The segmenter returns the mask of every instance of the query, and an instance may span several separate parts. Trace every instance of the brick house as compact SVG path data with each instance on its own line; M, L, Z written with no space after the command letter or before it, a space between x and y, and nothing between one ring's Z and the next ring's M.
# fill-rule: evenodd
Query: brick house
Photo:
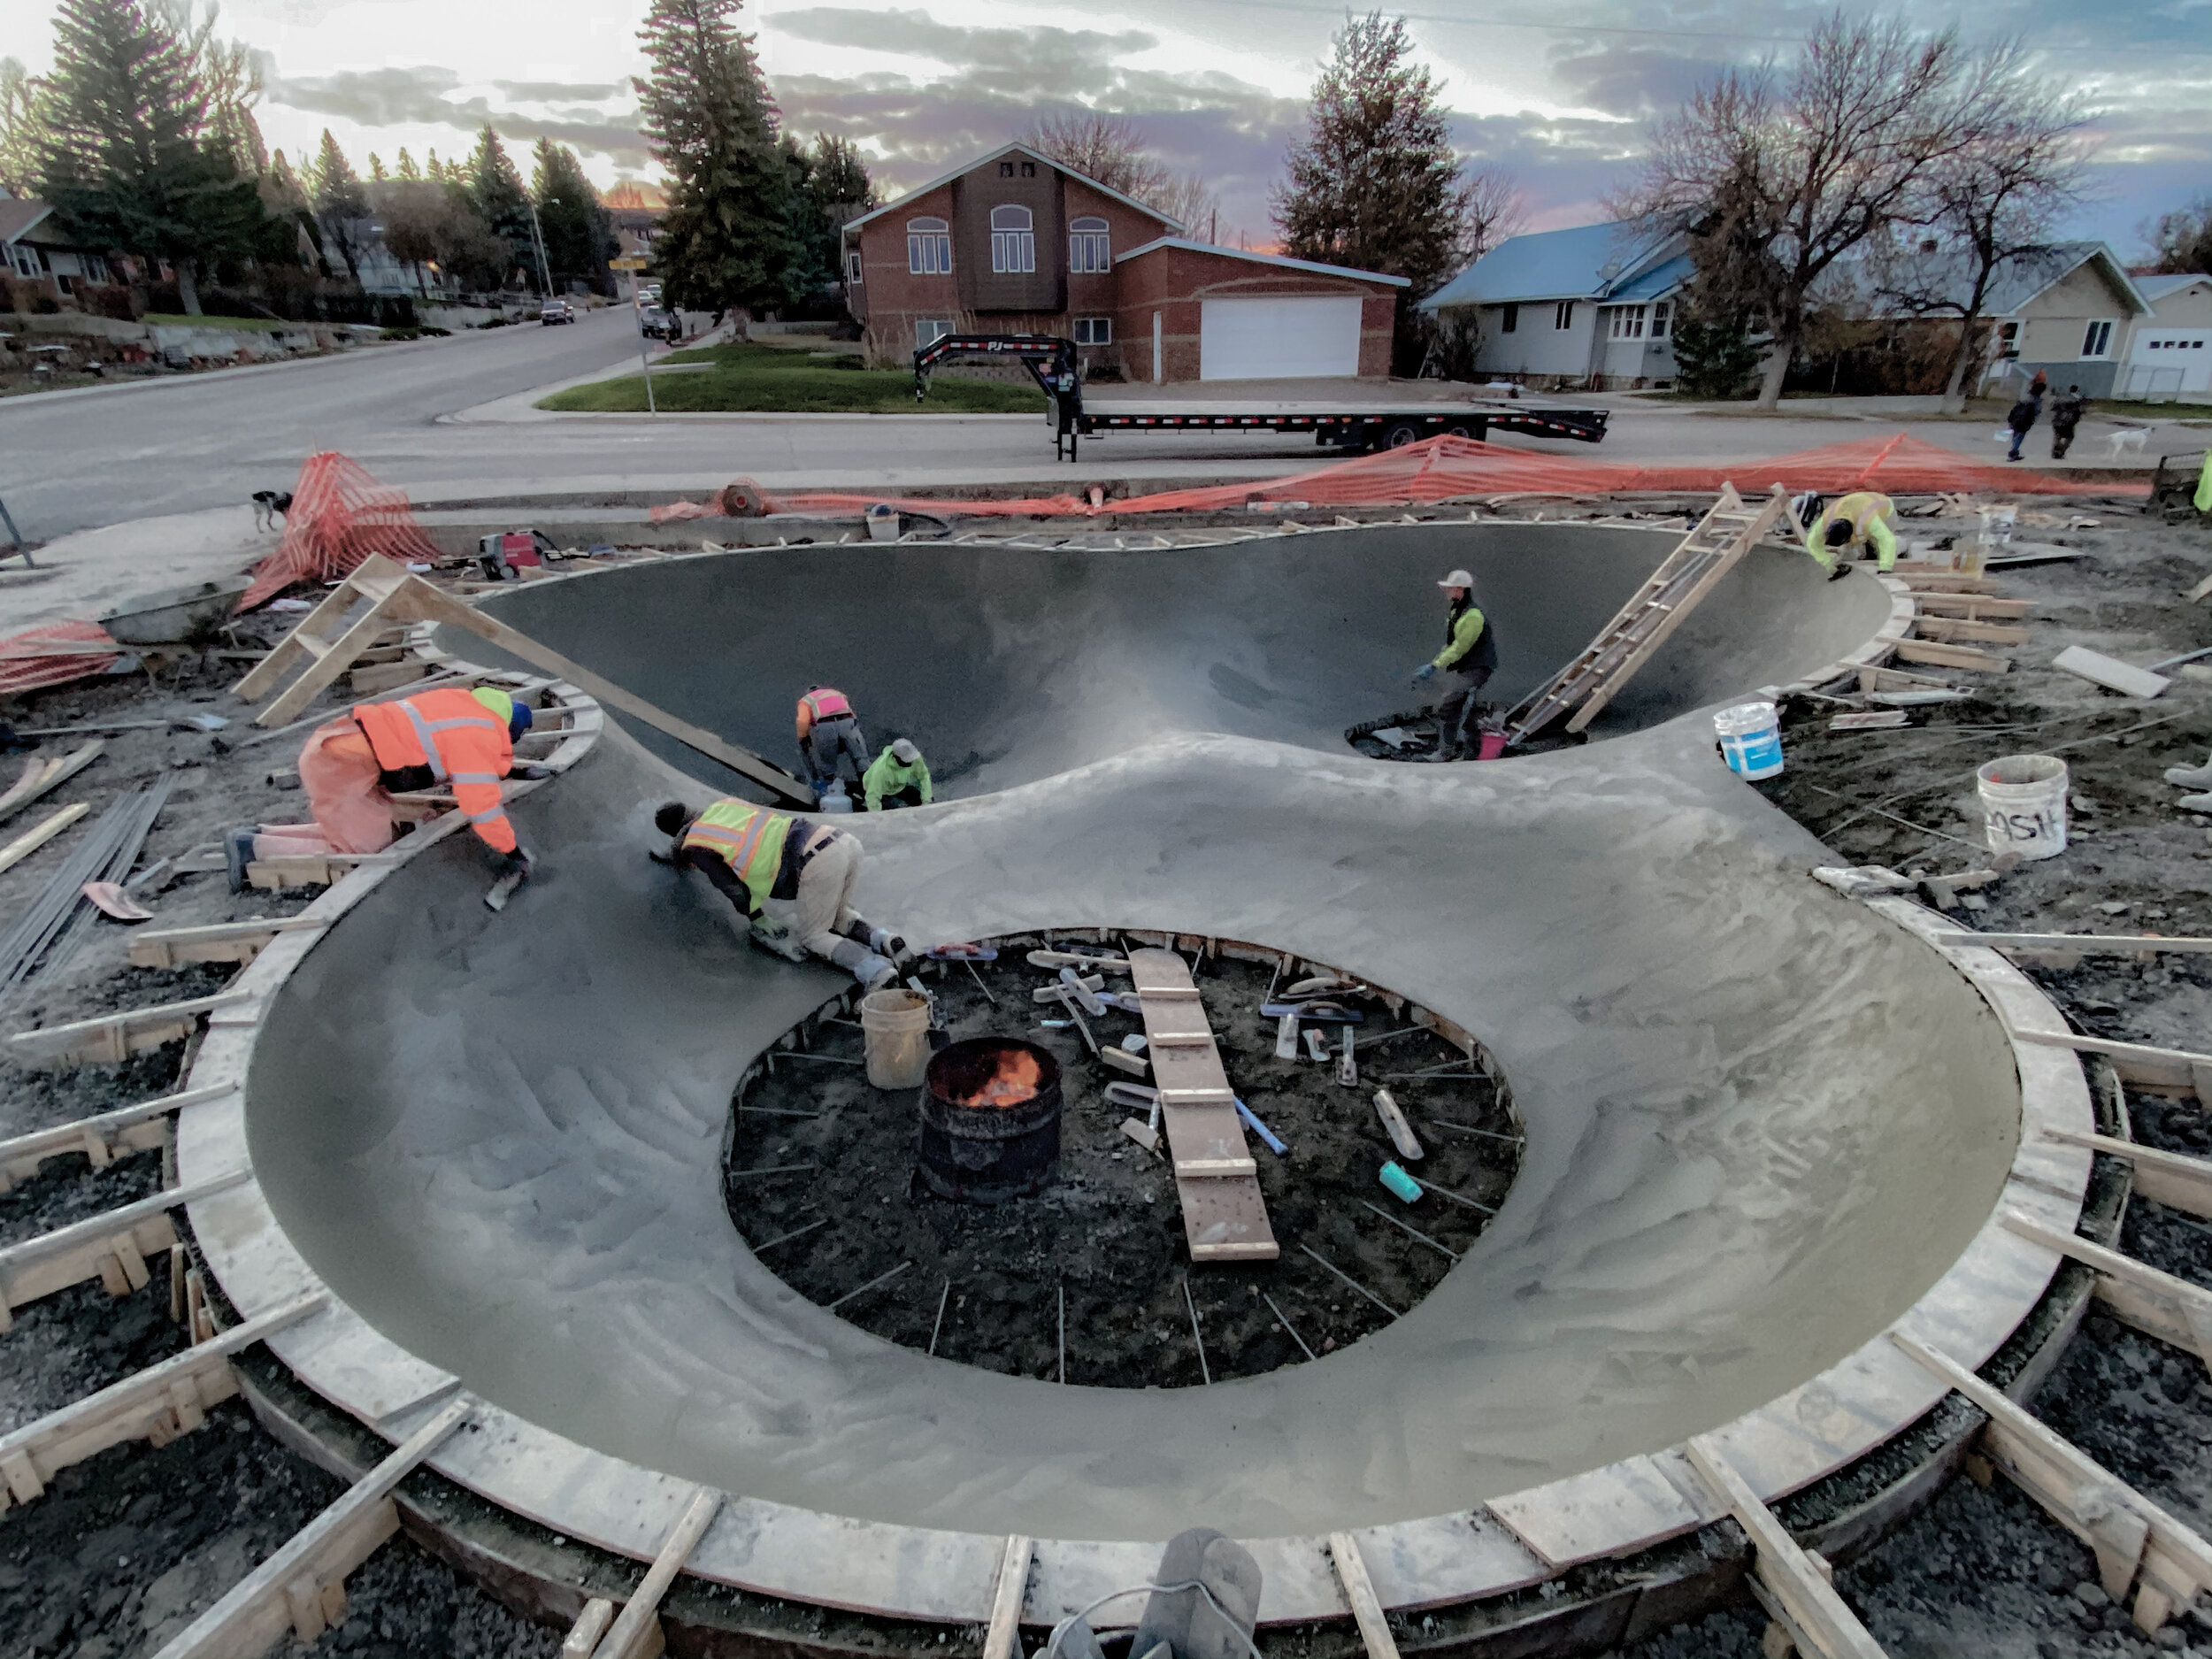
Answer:
M60 235L51 218L52 207L44 202L0 194L0 298L15 312L87 311L127 318L132 314L129 290L102 252L77 246Z
M1178 222L1015 142L844 225L845 296L873 359L897 365L944 332L1042 333L1075 340L1089 374L1106 369L1133 381L1387 375L1397 293L1405 279L1210 245L1183 237Z

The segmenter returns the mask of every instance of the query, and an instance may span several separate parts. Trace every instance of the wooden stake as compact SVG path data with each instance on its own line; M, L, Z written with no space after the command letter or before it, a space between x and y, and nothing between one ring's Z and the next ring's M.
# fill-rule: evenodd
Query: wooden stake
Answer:
M668 1589L710 1524L723 1502L720 1493L702 1490L695 1497L668 1536L649 1571L594 1651L593 1659L643 1659L643 1655L660 1651L657 1609Z
M88 803L79 803L64 808L0 849L0 872L19 863L89 812Z
M1018 1634L1019 1619L1025 1602L1033 1553L1033 1540L1021 1534L1007 1536L994 1594L993 1607L987 1627L982 1659L1021 1659Z
M1356 1540L1348 1532L1331 1533L1328 1541L1330 1556L1370 1659L1398 1659L1398 1649Z

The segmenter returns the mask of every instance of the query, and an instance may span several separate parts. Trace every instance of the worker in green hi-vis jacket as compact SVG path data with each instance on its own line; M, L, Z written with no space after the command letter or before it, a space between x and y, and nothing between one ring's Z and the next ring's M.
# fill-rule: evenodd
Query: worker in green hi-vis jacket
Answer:
M929 769L917 745L902 735L885 748L862 777L865 810L872 812L899 807L913 807L929 804L933 795Z
M1416 686L1425 685L1440 670L1453 675L1439 707L1439 748L1432 759L1441 763L1468 757L1479 749L1472 731L1479 707L1475 695L1495 671L1498 659L1494 629L1473 599L1471 573L1459 568L1438 583L1447 593L1448 603L1445 647L1432 661L1416 669L1411 678Z

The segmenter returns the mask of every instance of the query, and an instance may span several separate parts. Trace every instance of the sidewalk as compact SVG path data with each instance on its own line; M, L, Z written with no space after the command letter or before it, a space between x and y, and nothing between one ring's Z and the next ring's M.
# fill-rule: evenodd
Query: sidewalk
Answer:
M93 619L131 595L242 572L275 549L283 532L255 530L251 507L241 505L126 522L60 537L33 552L38 568L26 570L13 558L0 569L0 634L11 634L59 619Z

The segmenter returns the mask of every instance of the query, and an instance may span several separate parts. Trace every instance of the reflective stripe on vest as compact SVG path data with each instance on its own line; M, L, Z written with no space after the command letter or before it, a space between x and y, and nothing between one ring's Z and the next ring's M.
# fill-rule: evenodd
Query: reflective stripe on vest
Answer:
M469 726L484 726L503 734L505 728L488 710L480 716L460 716L433 721L425 718L411 701L402 701L398 706L413 727L434 780L442 782L449 780L449 773L436 743L434 734L446 730ZM499 778L488 774L457 774L456 780L498 785Z
M810 709L814 721L851 717L853 710L849 703L841 692L828 688L819 688L804 695L802 700Z
M707 847L729 864L758 902L767 896L778 874L792 819L733 799L713 803L703 810L685 834L683 847Z

